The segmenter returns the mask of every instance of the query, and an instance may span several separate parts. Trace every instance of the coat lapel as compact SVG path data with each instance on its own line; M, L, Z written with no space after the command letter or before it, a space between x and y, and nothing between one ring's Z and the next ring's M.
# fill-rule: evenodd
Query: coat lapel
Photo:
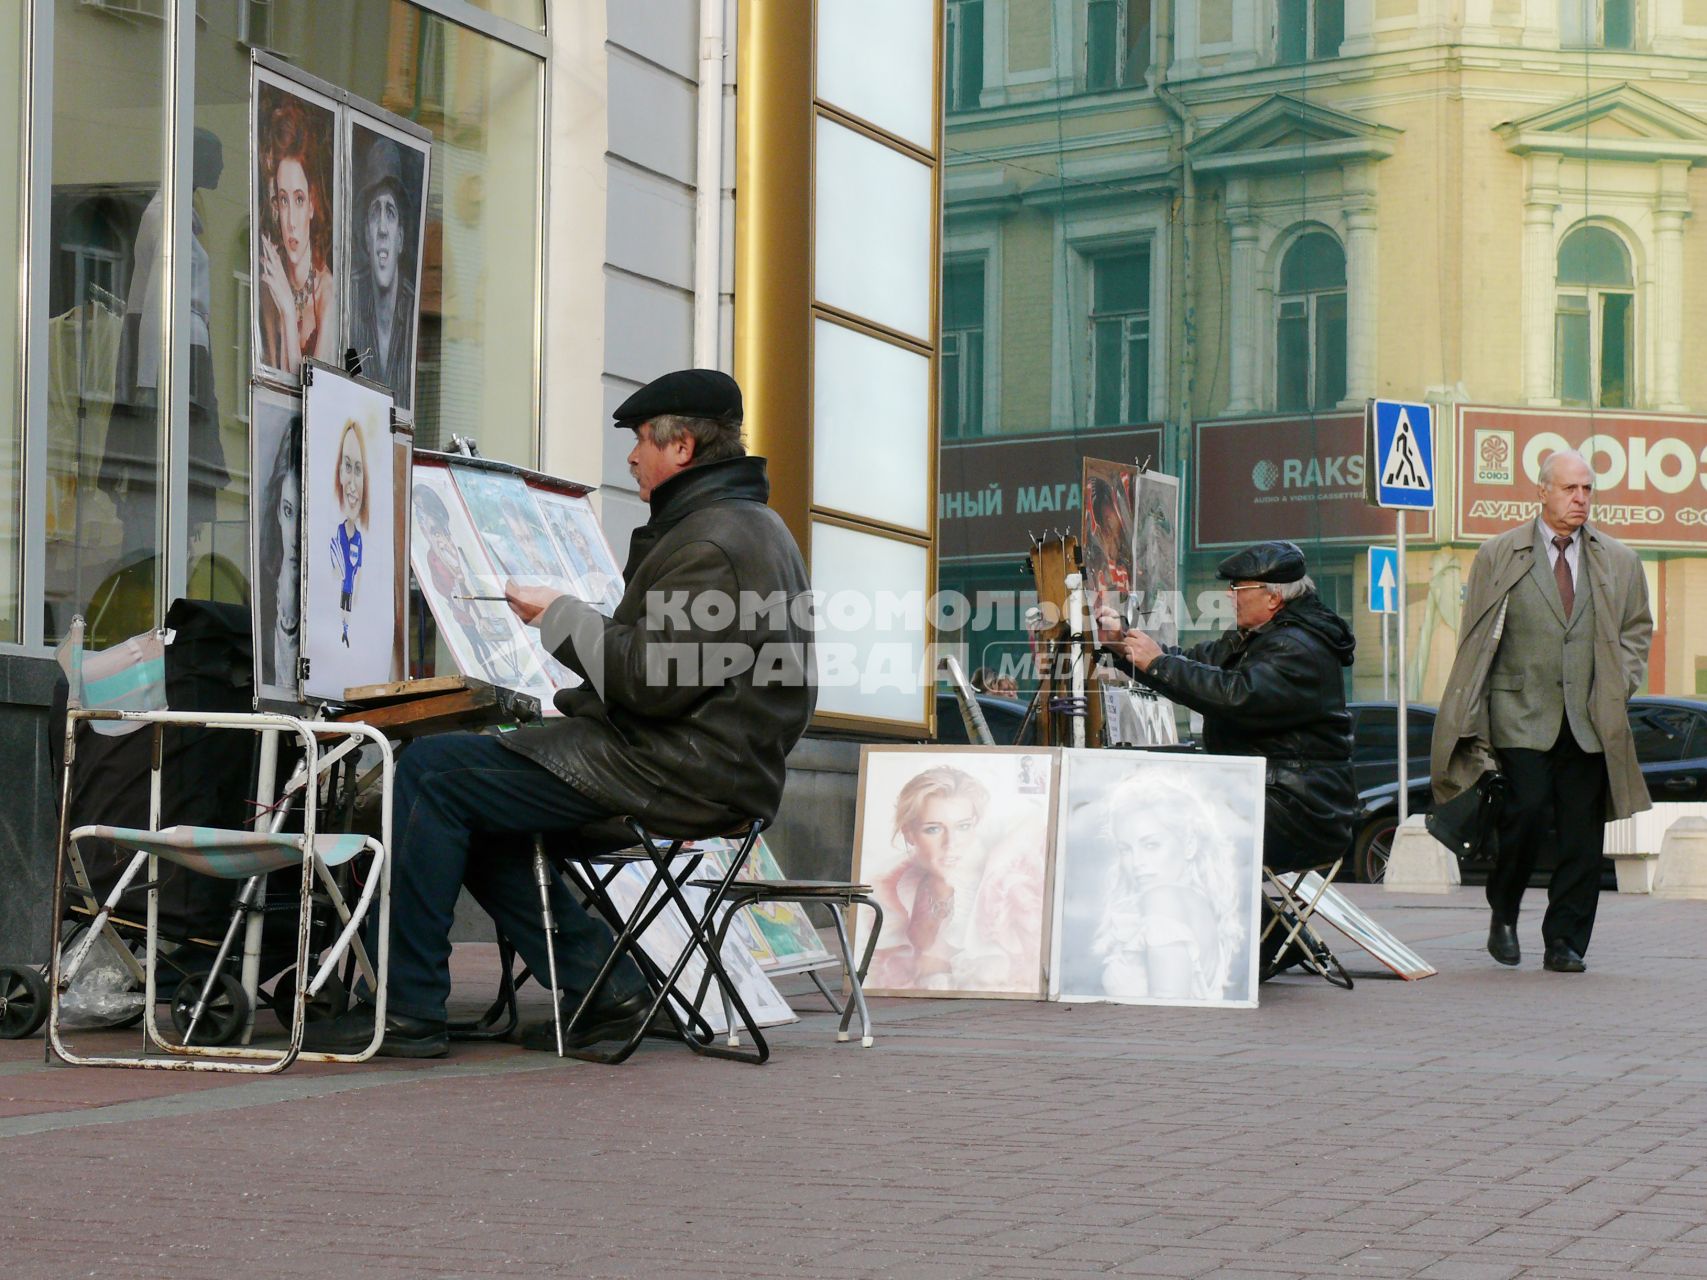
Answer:
M1566 616L1551 562L1551 554L1544 540L1539 523L1533 525L1532 562L1530 571L1548 604L1562 628L1568 628L1570 620Z
M1597 635L1607 638L1616 644L1617 626L1615 622L1608 624L1613 619L1613 608L1608 602L1612 599L1608 577L1608 566L1595 529L1591 524L1585 524L1580 547L1580 578L1590 593L1594 606Z

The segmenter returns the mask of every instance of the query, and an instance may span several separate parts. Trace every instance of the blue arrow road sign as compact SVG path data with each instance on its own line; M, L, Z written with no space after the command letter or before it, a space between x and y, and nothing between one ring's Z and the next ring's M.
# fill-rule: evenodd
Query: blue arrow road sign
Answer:
M1435 504L1435 463L1433 415L1429 405L1377 400L1372 402L1371 440L1366 463L1373 483L1375 504L1383 508L1432 509Z
M1369 612L1377 614L1398 613L1397 548L1370 546L1368 550L1369 584Z

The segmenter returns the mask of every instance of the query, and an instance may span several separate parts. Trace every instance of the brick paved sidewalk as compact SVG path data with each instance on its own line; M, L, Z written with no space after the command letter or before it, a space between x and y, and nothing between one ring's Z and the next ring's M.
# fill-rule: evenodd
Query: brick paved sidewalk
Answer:
M1264 987L1259 1011L1207 1011L960 1001L876 1001L877 1048L833 1044L831 1020L815 1011L780 1033L766 1068L697 1060L677 1046L651 1043L621 1069L566 1062L504 1046L457 1046L444 1062L297 1067L273 1080L44 1067L40 1040L0 1044L0 1274L13 1280L110 1274L134 1278L586 1276L827 1277L1417 1277L1500 1280L1506 1277L1707 1276L1707 905L1605 895L1588 975L1548 975L1539 968L1538 893L1523 924L1526 966L1506 971L1487 958L1480 890L1412 899L1354 887L1355 898L1442 970L1415 985L1370 977L1349 993L1291 976ZM492 963L487 949L462 948L456 964L466 991Z

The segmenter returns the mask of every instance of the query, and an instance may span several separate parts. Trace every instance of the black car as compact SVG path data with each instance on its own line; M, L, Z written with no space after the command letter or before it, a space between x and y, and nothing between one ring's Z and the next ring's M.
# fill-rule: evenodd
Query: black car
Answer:
M1036 741L1035 725L1026 732L1027 743L1018 743L1017 738L1028 705L1020 700L981 693L975 696L996 745L1028 745ZM937 743L947 745L963 745L970 741L956 696L952 693L939 692L936 697Z
M1707 702L1677 697L1639 696L1631 700L1629 714L1636 752L1650 793L1656 801L1695 801L1707 799ZM1356 827L1352 869L1358 880L1373 883L1382 879L1397 823L1396 703L1358 703L1351 704L1354 720L1354 766L1360 790L1360 811ZM1435 715L1434 707L1410 704L1407 714L1408 813L1425 813L1432 805L1428 756ZM1486 872L1487 865L1464 863L1465 872Z

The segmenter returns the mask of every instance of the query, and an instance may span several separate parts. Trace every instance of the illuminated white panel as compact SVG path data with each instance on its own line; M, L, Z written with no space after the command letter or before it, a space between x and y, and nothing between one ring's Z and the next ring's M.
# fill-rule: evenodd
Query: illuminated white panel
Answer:
M931 249L934 220L931 170L903 154L821 116L817 123L816 177L815 296L818 301L886 325L923 341L929 340L931 287L935 272Z
M928 515L930 362L915 352L820 319L814 325L813 503L925 533Z
M929 565L925 547L814 521L810 535L812 587L821 594L817 638L820 679L818 711L923 724L926 714L926 697L932 686L922 678L926 643L925 612Z
M817 55L817 96L928 151L935 151L933 103L935 99L934 76L936 7L927 0L818 0Z

